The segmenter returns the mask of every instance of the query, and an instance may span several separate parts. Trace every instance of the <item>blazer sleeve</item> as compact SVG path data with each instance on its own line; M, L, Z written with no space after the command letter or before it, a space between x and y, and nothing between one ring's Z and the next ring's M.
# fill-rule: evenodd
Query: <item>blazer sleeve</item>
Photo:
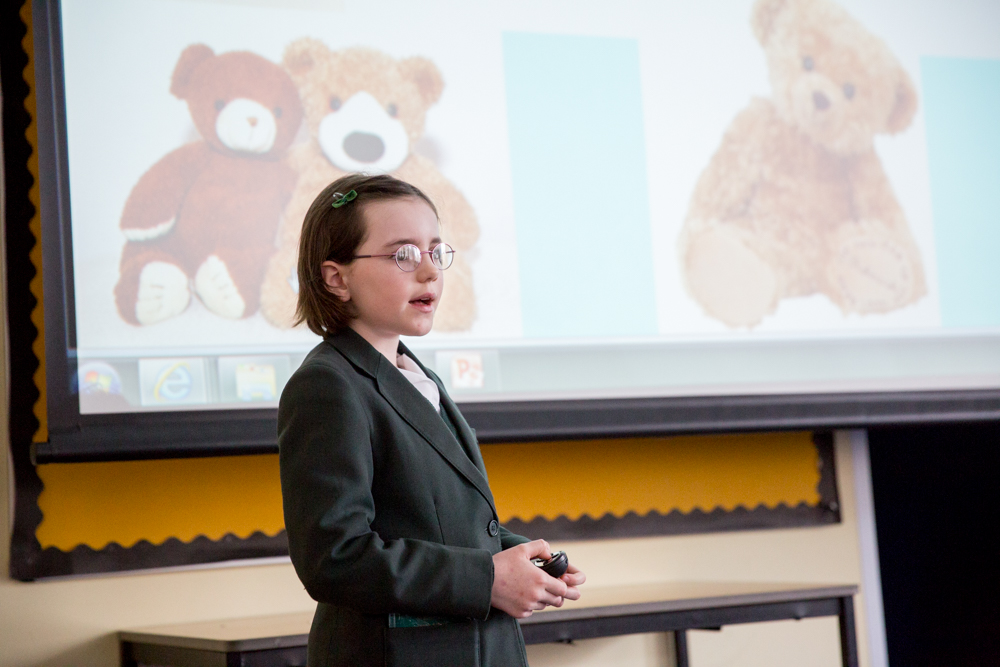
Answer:
M374 472L370 415L348 379L335 367L314 363L299 369L285 386L278 409L278 436L284 515L292 562L308 593L316 600L373 614L396 613L435 616L456 616L485 619L489 613L493 573L492 555L488 550L456 547L415 539L384 540L370 528L376 514L371 489Z
M501 525L499 535L501 542L501 548L505 550L518 545L531 541L529 538L512 532Z

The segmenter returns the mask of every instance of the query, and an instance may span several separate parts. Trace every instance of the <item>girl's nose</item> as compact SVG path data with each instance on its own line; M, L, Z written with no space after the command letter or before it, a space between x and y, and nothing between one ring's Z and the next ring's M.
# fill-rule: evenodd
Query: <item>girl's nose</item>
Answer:
M416 271L418 279L422 282L429 282L437 279L441 272L441 270L436 267L428 255L421 255L421 262Z

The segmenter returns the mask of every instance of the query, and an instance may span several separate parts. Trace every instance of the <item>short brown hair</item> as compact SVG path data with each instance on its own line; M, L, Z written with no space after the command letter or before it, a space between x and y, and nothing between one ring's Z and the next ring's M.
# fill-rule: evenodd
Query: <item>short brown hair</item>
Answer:
M328 185L313 201L304 218L300 238L297 270L299 285L298 297L294 324L306 323L311 330L321 336L343 330L355 316L353 304L341 300L328 290L322 275L321 264L328 260L345 265L352 262L357 251L367 237L367 227L364 215L365 203L405 198L418 198L427 203L437 216L437 210L430 198L415 186L388 175L351 174L340 178ZM333 204L352 190L357 193L355 199L334 209Z

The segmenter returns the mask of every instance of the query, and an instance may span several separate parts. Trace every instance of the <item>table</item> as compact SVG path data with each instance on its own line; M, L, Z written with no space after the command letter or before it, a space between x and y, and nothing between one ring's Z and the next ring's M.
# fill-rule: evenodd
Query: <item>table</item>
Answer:
M119 632L119 639L122 667L135 667L139 665L154 665L166 667L286 667L306 665L306 646L313 615L312 611L299 613L150 627Z
M689 667L686 631L693 629L717 629L726 625L836 615L839 619L841 653L843 667L858 667L853 601L857 585L832 585L824 586L800 584L698 582L664 582L666 583L600 588L582 588L583 598L560 609L552 608L537 612L520 622L526 643L532 644L651 632L674 632L677 667Z
M637 586L585 587L583 599L559 609L549 608L520 621L526 643L566 642L581 639L649 632L674 632L677 667L688 667L686 631L693 629L717 629L724 625L825 616L838 616L843 666L858 667L853 606L857 585L694 582L667 582ZM141 664L181 667L260 667L305 665L306 647L312 612L141 628L119 632L122 667L134 667Z

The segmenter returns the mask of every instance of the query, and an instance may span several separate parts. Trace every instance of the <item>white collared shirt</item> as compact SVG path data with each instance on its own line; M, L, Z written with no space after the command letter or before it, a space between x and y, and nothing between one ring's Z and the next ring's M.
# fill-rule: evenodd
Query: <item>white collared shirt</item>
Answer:
M440 412L440 394L437 384L425 374L422 370L412 359L405 355L397 355L396 362L397 368L408 381Z

